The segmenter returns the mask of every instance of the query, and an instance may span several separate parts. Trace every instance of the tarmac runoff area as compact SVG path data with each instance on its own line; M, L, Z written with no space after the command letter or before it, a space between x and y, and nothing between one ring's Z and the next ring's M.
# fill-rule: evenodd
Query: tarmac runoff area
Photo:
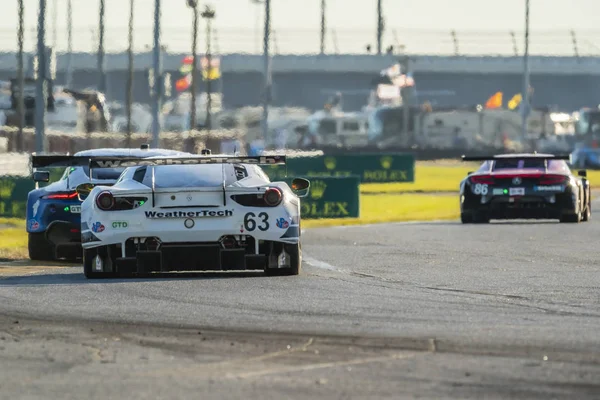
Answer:
M488 225L462 225L457 222L405 223L311 229L303 232L303 271L300 276L269 278L260 273L212 273L139 279L88 281L83 277L81 265L1 263L0 272L0 393L9 398L121 398L180 398L184 397L264 399L365 398L597 398L600 391L600 296L600 268L594 240L600 235L600 223L593 219L590 223L566 224L551 222L494 222Z

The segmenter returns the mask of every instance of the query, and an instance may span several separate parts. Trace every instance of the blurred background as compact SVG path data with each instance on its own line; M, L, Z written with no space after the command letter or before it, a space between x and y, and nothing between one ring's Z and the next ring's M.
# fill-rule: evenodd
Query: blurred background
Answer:
M600 3L587 0L509 0L501 2L426 0L215 0L211 2L191 0L9 0L0 6L0 152L74 152L95 147L137 146L142 143L194 151L207 147L216 152L240 151L250 154L287 149L317 150L329 154L365 152L412 152L417 159L433 159L494 152L544 151L558 153L573 152L576 166L592 168L600 164L596 155L600 125L600 30L595 30Z

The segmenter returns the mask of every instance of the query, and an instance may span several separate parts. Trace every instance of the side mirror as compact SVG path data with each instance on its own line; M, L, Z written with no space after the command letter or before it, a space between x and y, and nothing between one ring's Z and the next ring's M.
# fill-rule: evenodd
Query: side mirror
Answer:
M50 172L48 171L37 171L33 172L33 180L36 182L49 182L50 178Z
M467 172L467 174L468 176L474 173L474 171L471 171Z
M291 188L294 193L299 197L305 197L308 195L310 186L310 182L306 179L302 178L294 178L292 181Z
M83 201L87 198L94 187L94 185L90 183L82 183L76 187L76 191L78 195L79 200Z
M585 177L587 177L587 171L585 170L579 170L578 172L578 176Z

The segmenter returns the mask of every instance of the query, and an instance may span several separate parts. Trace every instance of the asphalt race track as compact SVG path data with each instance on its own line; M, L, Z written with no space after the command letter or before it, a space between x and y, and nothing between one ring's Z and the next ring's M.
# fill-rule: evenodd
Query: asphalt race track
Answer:
M489 225L462 225L458 222L395 224L305 230L303 237L304 266L301 276L268 278L260 274L213 274L147 279L86 281L80 267L52 268L31 275L0 278L0 394L16 398L259 398L263 399L302 398L600 398L600 231L600 221L564 225L553 222L494 222Z

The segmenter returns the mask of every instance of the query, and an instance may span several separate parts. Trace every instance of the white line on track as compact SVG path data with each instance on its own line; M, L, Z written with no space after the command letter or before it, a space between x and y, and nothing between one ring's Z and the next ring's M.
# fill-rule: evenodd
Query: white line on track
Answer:
M326 270L346 273L349 272L345 270L334 266L326 262L319 260L313 258L305 255L303 255L302 258L303 262L313 267Z

